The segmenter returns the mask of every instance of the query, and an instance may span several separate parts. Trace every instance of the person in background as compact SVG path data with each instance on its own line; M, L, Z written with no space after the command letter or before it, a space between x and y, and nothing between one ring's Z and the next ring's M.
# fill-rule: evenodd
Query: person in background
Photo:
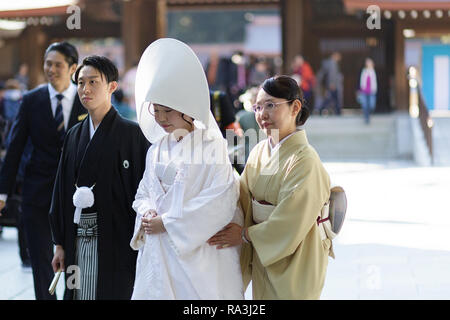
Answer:
M36 300L44 299L55 300L56 296L49 294L48 289L54 275L51 265L53 253L53 246L48 215L56 173L66 131L86 116L86 111L82 105L76 93L76 87L71 81L71 76L75 72L78 61L78 53L75 47L67 42L52 43L45 51L43 69L49 82L26 93L23 97L18 113L11 130L11 139L0 174L0 211L4 208L8 196L12 191L16 181L17 174L27 142L30 138L33 147L33 151L26 168L23 184L22 195L22 211L24 222L24 226L32 267Z
M137 62L135 62L131 68L127 70L127 71L123 77L122 81L123 87L123 93L127 102L129 106L133 111L136 109L135 100L135 91L134 93L135 86L135 82L137 66Z
M256 62L253 69L250 70L249 75L249 79L248 81L250 86L258 86L267 78L269 74L267 62L263 59L261 58L256 61Z
M26 63L22 63L19 68L19 70L17 74L16 73L15 78L20 84L20 89L23 91L27 91L28 89L29 81L28 70L28 66Z
M126 101L126 99L123 90L119 89L118 89L113 93L112 98L112 103L121 116L127 119L135 121L136 120L136 116L135 109L130 108L129 104Z
M334 52L328 59L323 62L321 68L318 73L317 78L318 82L320 82L323 87L325 96L319 106L319 112L321 115L325 108L329 108L329 105L332 104L336 115L341 115L341 102L340 95L342 94L342 90L343 76L339 68L339 63L342 58L341 54L338 52Z
M28 140L21 158L15 184L11 193L6 201L5 210L11 216L16 216L17 222L19 253L22 263L22 267L24 271L31 271L31 262L25 234L23 214L21 208L21 202L23 182L26 166L31 156L32 150L32 146L31 139ZM21 88L19 81L15 79L10 79L6 81L6 89L3 101L2 116L6 121L6 125L3 132L5 137L5 148L8 149L12 137L10 129L17 115L24 92Z
M365 62L365 66L362 70L360 76L358 99L361 104L363 111L365 124L370 124L370 115L375 109L376 105L377 83L377 78L374 66L374 61L370 58L366 58Z
M312 94L315 83L315 76L310 64L305 61L302 55L298 55L294 57L292 65L292 71L294 75L298 75L300 78L300 86L304 93L304 97L307 102L311 103Z
M210 90L210 105L211 111L218 125L223 137L227 139L230 159L233 165L240 175L243 169L243 165L238 163L239 149L234 148L239 144L239 140L243 135L243 131L235 116L235 110L228 95L224 92L217 90L214 91Z
M4 150L4 148L5 136L7 132L6 127L6 119L4 119L3 111L4 109L4 100L3 102L4 93L6 90L5 86L5 82L0 80L0 154L2 159ZM0 234L1 232L1 225L0 227Z
M5 130L6 136L10 131L11 127L16 117L19 110L20 104L22 100L24 92L19 81L15 79L8 79L5 84L5 89L3 96L3 101L2 116L6 122L6 126Z
M233 130L237 135L241 135L239 122L236 122L235 112L235 108L233 106L229 97L226 93L219 90L210 90L210 97L211 111L221 131L224 138L226 137L226 130Z
M217 50L213 50L210 54L205 70L206 75L208 83L210 90L217 90L221 89L220 86L221 85L219 77L220 77L219 70L220 58L219 54Z

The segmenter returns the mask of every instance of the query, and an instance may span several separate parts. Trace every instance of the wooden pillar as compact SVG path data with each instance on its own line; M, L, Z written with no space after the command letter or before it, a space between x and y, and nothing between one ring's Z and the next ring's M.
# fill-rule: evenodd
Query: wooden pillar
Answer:
M282 49L283 67L282 69L284 74L290 73L290 66L293 59L297 54L301 54L303 49L304 33L304 18L305 0L281 0L282 35Z
M157 39L165 36L166 32L166 0L130 0L123 3L122 28L122 39L125 50L125 65L126 69L130 68L136 62L138 62L141 55L149 44Z
M394 27L395 33L395 59L394 63L395 67L395 109L401 111L408 111L409 108L408 103L407 73L405 62L405 40L403 34L403 26L401 22L397 20Z
M47 37L40 26L28 26L23 32L20 38L19 47L19 52L20 62L28 63L29 71L29 87L30 89L46 81L43 71L44 57L45 51L47 47Z

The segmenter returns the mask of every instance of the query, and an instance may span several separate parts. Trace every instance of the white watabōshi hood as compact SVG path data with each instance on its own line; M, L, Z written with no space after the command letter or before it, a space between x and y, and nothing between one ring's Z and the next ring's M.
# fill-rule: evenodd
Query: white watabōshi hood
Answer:
M148 110L150 103L154 103L169 107L185 114L195 119L194 123L196 127L206 129L216 136L221 136L220 131L210 110L210 100L209 89L205 73L199 59L189 46L176 39L162 38L151 43L144 52L138 65L135 84L135 95L137 119L145 137L153 144L167 134L157 123Z

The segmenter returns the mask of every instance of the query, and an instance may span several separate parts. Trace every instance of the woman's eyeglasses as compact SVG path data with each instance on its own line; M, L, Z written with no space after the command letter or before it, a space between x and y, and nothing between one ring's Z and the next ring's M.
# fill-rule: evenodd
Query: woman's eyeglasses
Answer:
M257 104L254 104L252 107L252 111L255 113L259 113L265 110L269 112L273 111L276 107L276 106L281 104L288 103L292 102L294 100L287 100L289 101L285 101L276 103L270 101L266 102L261 105Z

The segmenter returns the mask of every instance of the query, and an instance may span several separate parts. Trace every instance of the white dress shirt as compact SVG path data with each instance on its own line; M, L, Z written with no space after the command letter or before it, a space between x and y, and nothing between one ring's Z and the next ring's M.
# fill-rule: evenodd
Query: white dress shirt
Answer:
M64 125L66 131L67 129L69 120L73 104L75 99L75 95L77 94L77 88L74 83L70 83L69 87L61 93L65 97L61 100L62 104L62 108L64 120ZM54 89L50 83L48 84L49 96L50 94L51 107L53 116L55 116L56 110L58 104L58 100L56 97L59 93Z

